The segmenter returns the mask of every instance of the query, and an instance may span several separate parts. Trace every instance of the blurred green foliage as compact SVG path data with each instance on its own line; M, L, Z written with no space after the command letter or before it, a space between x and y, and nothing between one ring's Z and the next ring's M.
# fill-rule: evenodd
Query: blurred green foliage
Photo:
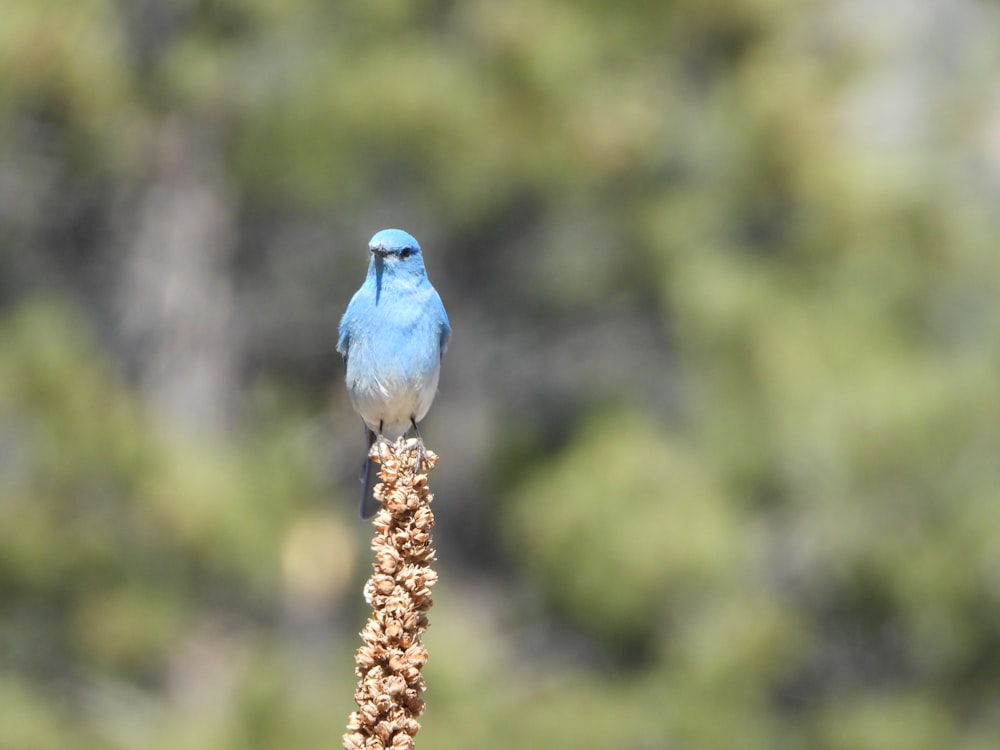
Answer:
M196 436L158 420L105 344L87 261L124 262L95 250L107 237L55 228L100 225L150 168L150 143L163 120L185 118L217 134L228 181L241 202L241 230L279 231L305 220L347 225L377 202L432 221L439 235L434 262L457 333L435 414L471 391L496 426L488 442L474 443L475 420L442 422L442 470L466 442L482 449L477 473L455 484L487 520L474 530L493 557L463 547L464 530L442 522L445 548L428 641L428 709L418 743L430 747L808 748L822 750L987 750L1000 734L1000 230L995 208L1000 169L997 10L981 2L890 4L908 23L852 2L404 2L337 4L259 0L105 1L7 0L0 25L0 628L0 749L336 747L351 705L353 651L366 547L346 501L332 505L317 442L300 427L322 407L317 345L287 373L255 373L238 427L227 435ZM607 318L623 348L584 359L564 341ZM659 353L629 334L646 326L662 333ZM323 276L311 273L315 296L332 296ZM248 234L242 263L264 252ZM478 344L490 366L464 355ZM493 352L494 338L523 350Z
M285 430L264 412L244 444L228 445L156 429L135 398L99 358L87 332L74 322L64 306L36 303L6 318L0 332L0 437L4 447L0 491L0 592L5 606L0 628L5 690L11 693L0 708L0 747L88 747L80 733L94 734L94 747L107 747L109 734L135 731L130 700L149 705L147 719L172 722L168 710L133 690L162 690L191 670L237 669L251 691L268 661L268 633L275 625L272 601L282 593L282 552L293 519L307 520L324 495L305 454L280 436ZM230 627L241 634L229 650L259 644L251 655L213 654ZM162 747L210 746L219 739L193 737L191 745L177 745L169 732ZM334 585L343 587L349 570ZM247 710L237 702L228 711ZM148 739L146 727L137 736Z

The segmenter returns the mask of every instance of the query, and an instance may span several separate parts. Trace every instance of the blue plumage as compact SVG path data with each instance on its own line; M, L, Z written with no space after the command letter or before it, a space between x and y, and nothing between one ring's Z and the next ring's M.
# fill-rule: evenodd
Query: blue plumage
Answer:
M436 394L441 358L447 348L451 331L448 317L440 298L428 279L419 244L411 235L399 229L386 229L375 234L368 245L371 257L365 281L352 298L341 321L337 349L345 359L347 389L353 405L366 425L370 445L379 435L391 441L403 435L426 415ZM377 508L371 493L375 471L369 460L364 469L365 488L361 506L362 517L370 517Z

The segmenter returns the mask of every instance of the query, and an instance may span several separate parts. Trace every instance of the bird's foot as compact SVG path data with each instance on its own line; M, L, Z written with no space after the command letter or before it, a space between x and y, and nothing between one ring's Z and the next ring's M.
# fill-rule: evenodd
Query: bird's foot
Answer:
M372 447L369 451L369 457L375 460L380 464L384 463L383 449L389 445L389 441L380 433L375 436Z
M422 438L418 435L416 439L418 455L418 466L421 470L426 471L432 467L428 457Z
M416 447L418 452L418 460L417 467L425 472L431 468L431 464L428 458L426 450L415 419L412 415L410 420L415 436Z

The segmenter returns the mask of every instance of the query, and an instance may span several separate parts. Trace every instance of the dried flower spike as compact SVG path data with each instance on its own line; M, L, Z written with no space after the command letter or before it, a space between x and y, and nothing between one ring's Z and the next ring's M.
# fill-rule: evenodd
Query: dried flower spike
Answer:
M360 680L354 697L359 709L350 715L343 741L345 750L412 750L424 704L420 696L426 688L421 671L428 657L419 637L429 624L424 614L433 604L430 591L438 576L429 566L435 556L429 533L434 521L430 506L433 496L427 486L427 476L439 458L417 440L401 438L392 444L373 445L371 456L382 465L379 474L381 481L373 491L381 506L373 519L375 534L370 545L374 553L373 574L364 587L365 600L372 606L372 614L361 634L364 644L356 651L356 674Z

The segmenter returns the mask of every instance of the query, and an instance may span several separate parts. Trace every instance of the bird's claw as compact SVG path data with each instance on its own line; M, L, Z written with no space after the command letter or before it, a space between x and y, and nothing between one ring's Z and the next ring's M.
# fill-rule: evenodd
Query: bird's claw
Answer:
M417 464L419 469L426 471L430 469L430 464L422 438L418 436L417 441L418 462Z
M370 448L369 457L375 460L380 464L384 463L383 447L388 444L388 440L381 434L377 434L373 442L374 452Z

